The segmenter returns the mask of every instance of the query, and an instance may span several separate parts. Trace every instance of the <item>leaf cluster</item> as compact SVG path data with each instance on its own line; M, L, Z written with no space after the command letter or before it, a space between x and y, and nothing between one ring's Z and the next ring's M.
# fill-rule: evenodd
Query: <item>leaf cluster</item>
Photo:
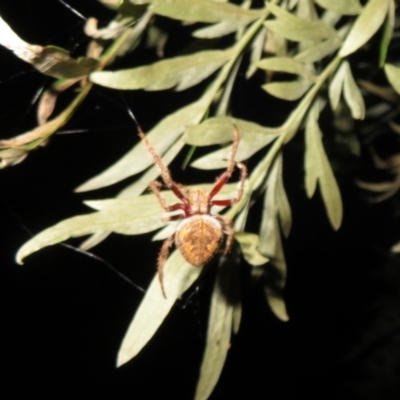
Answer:
M107 28L97 29L96 21L89 20L85 30L93 39L87 58L73 60L61 49L23 44L14 38L13 46L34 54L24 59L41 72L59 78L42 97L39 106L39 126L15 138L0 141L0 155L4 166L17 164L33 149L42 144L72 116L94 84L120 90L184 91L207 80L208 84L197 99L165 116L148 132L147 137L167 166L185 146L221 146L192 162L191 167L206 170L226 169L235 124L242 135L235 161L247 161L256 153L262 156L249 175L242 200L224 213L235 221L236 240L245 260L251 267L254 279L271 276L276 278L263 280L267 302L278 318L288 320L283 294L287 272L282 237L288 237L292 226L292 213L283 178L284 149L299 132L304 131L304 183L306 195L311 199L319 189L331 228L339 230L343 216L343 207L339 186L325 150L320 118L322 110L328 106L335 116L345 107L349 119L363 120L366 114L363 91L354 75L354 67L349 56L363 49L382 26L380 65L384 65L394 25L395 4L393 0L370 0L363 6L356 0L316 0L266 1L260 9L247 0L238 5L225 1L201 0L102 0L117 12ZM150 182L161 173L140 141L118 161L76 189L81 192L103 188L135 175L137 179L112 199L85 202L96 211L89 214L72 217L44 230L22 246L17 255L18 262L39 249L78 236L91 235L80 247L88 249L98 244L112 232L135 235L162 229L154 236L154 240L166 239L176 228L176 223L166 224L162 221L163 211L154 196L144 193ZM238 258L235 250L231 255L218 259L218 270L211 301L206 346L195 399L207 399L217 383L227 355L232 332L237 333L240 323L241 307L238 293ZM153 279L126 333L118 355L118 366L136 356L152 337L182 293L197 279L202 270L189 265L176 250L166 262L164 284L168 298L163 298L157 277ZM232 116L231 97L240 66L246 66L246 79L252 79L256 71L264 77L262 87L266 97L287 101L292 106L281 126L267 126ZM180 54L151 63L127 69L102 71L105 67L128 52L139 52L144 37L152 37L152 44L160 54L169 36L156 24L163 17L185 24L197 23L189 39L194 43L215 38L214 44L190 54ZM82 86L75 100L58 116L50 120L58 94L78 83ZM245 232L246 222L252 204L263 196L261 224L258 233ZM400 69L387 63L385 70L389 83L400 94ZM227 184L221 192L221 196L234 197L236 184ZM382 192L385 188L359 183L368 189ZM167 203L175 202L171 193L165 192ZM247 53L250 61L247 67L242 60Z

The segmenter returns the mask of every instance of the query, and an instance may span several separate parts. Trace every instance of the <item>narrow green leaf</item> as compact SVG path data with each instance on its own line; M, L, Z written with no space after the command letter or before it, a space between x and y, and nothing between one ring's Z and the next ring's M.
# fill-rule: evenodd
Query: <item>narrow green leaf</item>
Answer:
M6 168L7 167L16 165L20 163L27 157L28 153L27 151L19 149L7 148L8 149L0 150L0 169Z
M394 0L390 0L389 11L387 16L384 30L380 46L379 65L382 68L385 64L387 53L393 34L395 23L395 5Z
M98 231L98 232L91 234L91 236L82 242L79 246L79 248L85 251L87 251L96 246L106 239L112 232L108 231Z
M165 225L161 218L166 215L154 195L146 195L141 197L126 199L112 199L100 201L93 201L87 202L88 205L101 211L94 213L72 217L62 221L53 226L46 229L32 238L21 247L18 252L16 257L18 263L22 263L22 259L35 252L43 248L66 240L72 237L78 237L101 231L110 231L123 234L130 235L140 234L153 231ZM166 196L172 201L171 193L165 192Z
M232 314L232 330L234 334L238 334L242 317L242 305L240 296L241 292L241 286L239 269L240 265L239 262L232 265L229 265L230 269L236 269L232 272L231 276L230 291L232 296L234 297L229 300L233 307Z
M168 148L178 140L179 136L183 133L185 125L194 124L199 123L207 107L207 105L203 99L182 108L164 118L148 134L148 138L160 155L163 155ZM100 174L91 179L80 186L75 190L78 192L92 190L111 185L144 170L155 162L141 141L129 152L113 165Z
M317 179L319 183L322 196L330 223L336 231L342 223L343 209L340 191L328 159L324 150L322 142L322 135L317 122L319 114L319 105L316 101L307 118L306 125L306 151L305 158L306 180L306 190L308 197L312 197L315 191Z
M334 28L333 28L325 22L321 20L308 21L298 17L279 7L271 3L268 3L268 9L276 16L276 20L268 20L265 24L266 27L274 32L287 39L298 42L299 41L325 39L337 37L337 33Z
M206 0L152 0L151 3L150 10L157 14L171 18L186 21L216 23L222 21L235 21L247 24L265 15L265 10L248 10L227 2L218 2Z
M234 305L232 317L232 330L234 334L238 334L242 316L242 307L241 303L236 304L238 305Z
M163 90L175 87L177 91L186 89L195 85L205 79L213 73L232 57L232 49L222 51L216 50L204 51L192 54L159 61L152 64L140 67L115 71L103 71L95 72L90 75L90 80L95 83L104 86L116 89L129 90L143 89L148 90Z
M280 128L266 128L251 122L230 117L221 117L223 116L210 119L197 127L191 127L185 139L189 144L198 145L206 145L216 143L227 142L229 133L231 140L233 132L233 124L238 127L241 137L238 151L235 158L237 162L247 159L259 150L267 145L277 138L281 132ZM191 166L200 169L211 169L226 168L228 156L230 152L231 146L224 148L210 153L196 160Z
M356 15L361 12L363 8L358 0L337 0L333 1L329 0L314 0L318 5L326 9L339 14L344 15Z
M281 320L287 322L289 318L283 294L283 290L286 282L286 263L283 251L281 236L277 224L274 225L275 233L275 244L276 254L273 260L265 266L265 281L264 290L268 304L275 315Z
M313 1L305 0L300 0L297 5L297 9L293 12L296 16L304 20L309 21L314 21L318 20L318 15Z
M395 91L400 95L400 68L393 66L395 65L389 64L385 64L384 66L384 70L387 78L389 82Z
M286 280L286 263L283 251L281 237L278 220L279 198L277 195L277 178L281 172L281 157L275 159L267 179L267 189L264 197L264 201L260 231L260 242L259 249L260 253L269 258L270 262L263 266L265 275L265 292L267 301L275 315L283 321L288 321L288 317L283 296L283 290Z
M205 27L197 30L192 33L192 36L203 39L210 39L220 37L235 32L239 29L245 26L247 22L230 20L226 21L222 21L210 26Z
M297 100L305 94L312 84L312 82L305 80L301 79L301 80L286 82L279 82L267 83L261 87L268 93L276 97L284 100L293 101Z
M268 262L269 260L268 258L263 256L257 249L259 245L259 237L257 234L246 232L236 232L235 238L240 245L243 256L247 262L251 265L258 266L262 265Z
M257 68L255 64L261 59L264 49L265 44L267 37L266 29L264 26L258 33L253 41L251 45L250 64L246 73L246 79L249 79L256 72Z
M276 177L276 202L278 206L278 214L283 234L287 238L290 234L292 223L292 215L290 205L284 186L283 182L282 163L282 154L280 153L277 157L276 161L278 164L278 169Z
M266 70L283 72L300 75L307 79L312 81L315 80L315 76L310 71L307 65L302 62L289 57L272 57L263 59L255 64L258 68Z
M348 62L344 61L345 68L345 72L343 90L344 97L350 109L352 117L355 119L364 119L365 115L365 106L363 98L359 88L354 79Z
M264 52L268 53L273 54L280 57L286 57L288 54L288 41L280 35L269 30L264 26L265 30L266 28L267 36L266 41L264 47Z
M336 50L341 46L342 42L340 38L331 38L333 39L328 39L318 43L312 46L297 54L294 59L301 61L305 63L311 63L316 62L321 60L325 57L329 55Z
M178 298L189 288L198 277L203 269L195 267L185 261L179 251L174 251L164 265L164 279L163 281L167 298L163 297L158 276L154 277L135 315L126 332L118 353L117 366L121 366L137 355L153 336L168 314Z
M222 371L230 345L230 341L232 329L233 306L228 299L226 290L231 291L232 273L237 273L237 269L222 262L218 274L217 279L215 283L211 301L209 321L205 351L200 372L200 377L196 389L195 400L205 400L209 397L218 381L220 375Z
M69 53L64 49L53 46L46 46L33 62L32 65L40 72L46 75L56 78L73 78L86 76L98 66L98 61L90 58L83 57L76 60L70 57Z
M233 140L234 126L237 126L240 134L240 144L239 149L243 146L255 145L255 143L264 143L265 136L273 136L270 141L281 133L276 128L267 128L253 122L227 116L219 116L217 117L210 118L198 125L191 125L187 126L183 139L188 144L196 146L206 146L218 144L223 144ZM242 157L238 157L238 160L244 159Z
M339 54L340 57L345 57L356 51L368 41L375 33L383 23L388 11L390 0L370 0L366 5L361 13L356 20L345 40Z
M344 62L342 62L335 74L329 85L329 98L332 110L336 110L339 104L340 98L342 91L345 77L346 73L346 67Z

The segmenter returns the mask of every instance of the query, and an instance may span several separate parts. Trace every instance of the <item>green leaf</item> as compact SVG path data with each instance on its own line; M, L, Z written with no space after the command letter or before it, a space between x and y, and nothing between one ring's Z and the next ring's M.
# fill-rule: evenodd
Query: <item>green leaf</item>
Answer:
M383 23L388 11L390 0L370 0L366 5L361 13L356 20L345 40L339 54L340 57L345 57L356 51L368 41L375 33Z
M267 83L261 87L268 93L276 97L284 100L293 101L297 100L305 94L312 84L312 82L302 79L301 80L286 82L279 82Z
M276 157L273 163L267 179L267 198L265 206L271 219L270 223L272 227L276 222L276 217L279 216L281 223L282 230L285 236L288 237L291 229L292 221L291 209L286 194L283 183L283 174L282 170L283 158L280 152ZM274 248L271 246L270 250ZM274 254L273 250L271 254Z
M203 39L210 39L220 37L235 32L239 29L243 27L247 24L239 21L228 20L230 21L222 21L210 26L205 27L197 30L192 33L192 36Z
M363 9L361 5L358 0L337 0L333 1L329 0L314 0L318 5L330 11L343 15L355 15L360 13Z
M400 95L400 68L393 66L395 65L389 64L385 64L384 66L384 70L387 78L389 82L395 91Z
M255 266L259 266L265 264L270 260L268 258L263 256L257 249L259 245L259 237L257 234L245 232L238 232L235 234L235 238L240 245L243 256L247 262L251 265Z
M309 198L311 198L315 192L317 181L319 182L320 189L330 223L335 230L339 229L342 221L343 209L340 192L330 164L323 147L322 140L322 135L317 122L319 114L319 103L315 102L307 117L306 126L306 149L305 160L306 182L306 191Z
M344 60L345 72L343 90L344 97L350 109L352 117L355 119L364 119L365 115L365 106L363 98L359 88L354 79L348 62Z
M380 47L379 66L382 68L385 64L387 53L393 34L395 23L395 7L394 0L390 0L389 11L387 16L383 34L381 42Z
M268 20L265 24L266 27L274 32L287 39L298 42L309 40L313 40L333 38L337 37L337 32L327 23L321 20L308 21L298 17L279 7L271 3L268 3L268 9L276 16L276 20Z
M134 21L140 19L147 9L147 5L145 4L133 4L131 1L127 0L120 0L119 2L118 11L124 16L130 16L134 17Z
M121 366L137 355L153 336L168 314L178 298L187 290L198 277L202 270L202 268L195 267L185 261L179 251L174 251L164 265L164 277L163 281L167 298L163 297L158 276L154 277L137 311L126 332L118 353L117 366Z
M283 251L278 219L280 204L279 205L278 187L277 183L282 172L282 158L279 154L275 160L271 168L267 181L267 190L265 195L260 230L260 242L259 249L260 253L269 258L270 262L263 266L265 274L265 292L268 303L275 315L283 321L287 321L289 318L287 314L283 295L283 291L286 280L286 263Z
M249 79L257 70L256 63L261 59L264 49L265 44L266 46L267 34L266 29L264 26L258 33L252 42L251 47L250 64L246 73L246 79Z
M281 154L277 156L276 162L278 163L278 170L276 176L276 182L275 191L276 201L278 208L278 214L283 234L287 238L290 234L292 223L292 215L289 201L287 197L283 182L282 163L282 156Z
M263 59L255 64L258 68L266 70L283 72L300 75L301 76L312 81L315 80L315 76L310 71L307 65L300 61L287 57L271 57L269 58Z
M192 54L159 61L152 64L140 67L115 71L103 71L95 72L90 75L90 81L113 89L132 90L142 89L149 90L163 90L176 87L176 90L183 90L193 86L205 79L213 73L232 57L232 49L222 51L216 50L204 51Z
M147 135L149 140L161 156L166 152L171 145L177 141L184 130L185 125L200 123L208 104L202 99L180 109L166 117L155 126ZM140 172L147 168L154 163L152 156L150 155L141 140L124 156L113 165L103 172L83 184L76 189L77 192L81 192L100 188L111 185Z
M205 352L203 358L200 373L200 377L197 385L195 397L196 400L204 400L208 399L218 381L224 365L230 345L230 341L232 329L233 313L233 305L228 299L232 296L226 295L232 293L232 286L233 274L238 272L237 268L233 268L227 261L221 263L211 300L210 313Z
M248 10L227 2L218 2L206 0L152 0L151 5L149 9L155 13L161 15L174 19L186 21L200 22L215 23L223 21L228 21L239 22L242 24L247 24L255 20L264 16L266 12L264 9L256 10Z
M288 321L289 319L283 293L286 282L286 263L283 251L282 242L277 223L274 225L275 235L275 249L276 253L271 262L264 266L265 272L265 279L264 290L268 304L275 315L282 321Z
M343 41L339 38L331 38L333 39L328 39L318 43L312 46L297 54L294 59L301 61L305 63L311 63L322 60L325 57L329 55L340 47Z
M32 65L40 72L46 75L56 78L71 78L82 77L87 75L97 67L99 61L89 58L82 57L76 60L70 57L69 53L64 49L53 46L46 46L33 62Z
M230 117L221 117L223 116L209 119L197 127L191 127L184 138L188 144L205 145L228 142L227 141L232 139L233 131L233 125L237 126L239 130L241 138L238 150L235 159L237 161L241 161L247 159L259 150L267 145L277 138L282 131L278 128L266 128L251 122ZM224 148L210 153L196 160L191 166L201 169L211 169L226 168L231 146Z
M332 110L336 110L339 104L340 98L342 91L345 77L346 73L346 67L344 62L342 62L335 74L329 85L329 98Z
M112 232L108 231L98 231L98 232L91 234L91 236L82 242L79 246L79 248L85 251L87 251L96 246L106 239Z
M154 195L147 195L136 198L122 199L113 199L97 201L88 201L87 204L91 207L100 210L99 212L72 217L62 221L53 226L48 228L36 235L23 245L19 250L16 257L18 263L21 263L23 258L43 248L66 240L72 237L78 237L101 231L110 231L123 234L130 235L140 234L153 231L165 225L162 218L165 214ZM173 198L170 191L165 193L167 200L172 202Z
M28 153L27 151L20 149L7 148L7 149L0 150L0 169L6 168L7 167L16 165L20 163L27 157Z

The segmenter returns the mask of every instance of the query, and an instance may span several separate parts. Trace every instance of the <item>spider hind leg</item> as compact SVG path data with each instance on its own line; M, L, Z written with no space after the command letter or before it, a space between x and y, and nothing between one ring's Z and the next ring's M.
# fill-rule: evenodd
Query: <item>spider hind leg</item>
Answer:
M175 233L169 237L163 244L160 251L158 259L158 263L157 270L160 284L163 296L166 298L166 296L163 279L164 277L164 265L168 257L170 248L173 245L175 237Z

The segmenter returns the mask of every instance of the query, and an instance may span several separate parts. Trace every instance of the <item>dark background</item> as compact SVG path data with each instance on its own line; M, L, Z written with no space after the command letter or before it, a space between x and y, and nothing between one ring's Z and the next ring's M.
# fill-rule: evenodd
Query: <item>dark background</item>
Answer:
M114 162L137 141L134 124L127 114L128 104L146 132L166 113L193 100L205 88L200 86L181 93L165 92L145 93L141 91L123 94L96 87L71 121L45 147L31 153L22 164L0 171L1 258L0 273L0 357L1 373L0 398L58 398L66 394L84 398L149 399L161 396L172 396L176 399L192 399L204 346L210 290L213 276L213 268L189 291L190 301L179 301L157 334L136 358L120 369L115 369L116 354L126 329L143 294L128 284L103 263L60 245L47 248L29 257L23 266L15 265L15 252L30 236L63 219L88 211L81 201L115 195L127 182L94 193L74 194L73 189ZM266 305L261 285L250 282L248 268L243 262L242 271L243 318L239 334L234 337L225 367L212 399L299 399L399 399L400 355L400 264L388 251L399 238L395 213L398 208L398 197L377 205L370 205L352 182L367 166L365 157L355 162L355 168L337 172L344 202L344 223L337 234L330 229L319 193L308 201L303 188L303 138L302 132L284 151L285 182L293 212L293 232L284 243L288 266L288 281L285 293L290 319L286 324L277 320ZM68 49L75 55L82 55L87 41L82 32L83 21L57 0L25 1L1 0L0 14L22 38L33 44L54 44ZM1 138L8 138L31 129L35 123L35 107L31 104L36 92L51 81L0 47L0 116ZM146 288L154 273L159 243L152 243L149 235L134 237L113 235L93 251L138 284ZM286 104L281 102L278 110L269 108L265 95L256 84L247 82L241 72L233 98L233 115L270 125L271 114L286 115ZM78 9L85 17L95 16L104 23L114 14L94 1L70 0L68 4ZM171 167L176 180L186 183L213 180L215 174L180 168L184 155ZM256 204L250 216L247 230L257 232L261 207ZM166 50L167 56L183 46L180 33L172 34ZM154 59L154 51L142 48L143 59ZM70 99L66 94L59 103L66 105Z

